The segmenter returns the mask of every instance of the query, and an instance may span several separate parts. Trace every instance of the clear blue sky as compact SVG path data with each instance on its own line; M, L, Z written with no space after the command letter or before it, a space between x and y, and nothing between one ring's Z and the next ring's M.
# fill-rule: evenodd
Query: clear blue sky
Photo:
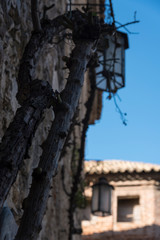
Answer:
M129 31L139 32L138 36L133 34L129 35L129 43L130 47L126 52L126 87L118 91L122 101L118 103L122 111L127 113L127 126L123 125L119 115L116 111L113 100L106 100L106 94L103 95L103 106L101 120L97 121L95 125L90 126L87 134L86 147L86 159L97 159L101 160L108 159L119 159L160 164L160 26L160 0L113 0L113 6L116 20L122 23L133 21L134 11L137 11L137 18L140 22L129 27Z

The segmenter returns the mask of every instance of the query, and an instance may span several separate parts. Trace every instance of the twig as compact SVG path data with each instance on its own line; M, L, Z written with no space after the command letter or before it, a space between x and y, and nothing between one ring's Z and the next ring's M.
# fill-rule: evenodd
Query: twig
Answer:
M116 27L116 30L120 29L118 28L123 28L129 25L139 23L141 21L138 20L137 20L123 24L121 24L118 22L117 21L115 22L121 25L118 27Z
M113 25L115 28L115 20L114 13L113 9L112 0L109 0L110 6L111 15L113 20Z
M121 24L120 22L116 21L116 23L120 25L120 26L115 29L117 29L122 27L123 28L130 34L140 34L137 32L132 32L129 30L128 29L126 26ZM133 22L130 24L134 23L137 23L137 20ZM128 23L127 25L129 25ZM139 21L138 20L138 22L139 22Z
M39 16L39 7L38 0L31 0L31 10L32 20L34 31L39 32L42 30Z
M122 113L122 112L118 105L114 94L113 97L114 101L116 108L116 109L120 115L122 122L126 127L127 123L127 122L124 116L126 115L126 113Z
M46 16L46 12L51 9L56 5L54 4L51 5L47 7L46 4L43 9L43 18L44 20Z

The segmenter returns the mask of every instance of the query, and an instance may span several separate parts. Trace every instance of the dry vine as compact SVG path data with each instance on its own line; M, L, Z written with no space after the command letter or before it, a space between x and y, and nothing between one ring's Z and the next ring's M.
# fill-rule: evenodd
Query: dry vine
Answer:
M41 228L42 219L45 211L50 189L51 181L56 172L59 159L75 112L77 107L83 83L84 75L89 60L92 54L92 50L95 40L99 38L100 30L100 25L97 18L93 19L92 25L86 15L76 10L72 15L72 20L63 15L51 21L43 21L41 27L41 31L34 31L22 57L18 77L18 82L19 90L17 98L22 107L18 109L14 119L3 138L0 148L1 155L0 164L0 199L1 207L15 179L21 165L29 144L41 118L44 109L52 105L57 109L58 101L52 89L48 83L37 79L32 80L33 73L35 69L37 60L40 55L42 49L46 43L50 42L55 34L67 27L73 27L73 39L75 43L75 48L72 53L68 65L70 72L65 89L61 94L62 105L57 112L49 134L47 139L43 145L43 153L40 160L39 165L33 172L33 181L29 195L24 204L24 213L15 240L22 239L36 239ZM38 25L35 22L35 27Z
M42 147L43 151L38 167L33 172L33 180L29 195L24 204L24 213L15 240L35 240L39 233L49 194L52 177L55 176L59 160L71 125L77 108L86 69L93 52L97 49L95 43L99 38L101 33L104 32L110 33L115 29L110 26L101 24L98 18L87 13L82 13L78 10L71 13L69 17L62 15L52 20L44 20L40 22L38 8L38 1L31 0L33 26L34 30L24 52L20 65L18 76L18 89L17 100L21 106L17 111L13 120L6 132L2 140L0 147L0 207L1 209L11 187L15 180L31 141L41 119L45 108L52 106L55 111L55 118L48 136ZM72 29L72 35L75 45L75 47L67 63L67 66L70 72L65 89L58 97L53 91L49 83L38 79L33 79L34 72L36 67L37 60L41 55L42 50L46 44L51 42L54 36L67 28ZM84 156L84 150L85 136L88 125L89 117L89 110L86 115L82 135L80 158L79 164L77 170L77 176L74 180L71 196L71 203L73 202L75 193L77 189Z
M80 228L79 230L75 229L74 222L74 217L75 208L77 207L75 203L75 198L81 182L82 181L81 176L82 171L83 167L84 158L85 144L86 134L88 127L91 113L93 105L95 95L96 87L95 71L94 68L90 68L89 71L89 78L91 86L90 95L85 105L86 107L86 113L84 118L82 122L83 124L83 126L81 138L81 142L80 149L78 149L79 153L78 164L76 172L74 175L72 182L72 185L71 192L69 195L69 211L68 209L69 215L69 227L70 225L69 231L69 235L68 240L72 240L72 235L75 234L81 234Z

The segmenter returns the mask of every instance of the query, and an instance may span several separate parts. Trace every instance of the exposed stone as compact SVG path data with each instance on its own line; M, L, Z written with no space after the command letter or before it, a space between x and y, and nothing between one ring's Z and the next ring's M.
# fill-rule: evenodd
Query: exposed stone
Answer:
M16 99L16 96L18 89L16 81L20 62L25 47L31 35L31 32L33 28L30 13L30 0L23 1L17 0L2 0L0 3L0 140L13 118L16 111L19 106ZM69 206L68 198L63 190L61 171L63 165L65 169L65 184L68 191L71 190L73 174L71 167L72 151L72 147L67 147L65 156L60 161L58 174L54 179L52 188L50 192L51 197L49 199L46 214L44 217L42 229L40 233L39 240L44 240L67 239L68 229L68 214L67 210ZM54 118L54 113L52 109L47 109L44 114L44 118L39 126L29 151L29 157L25 160L17 177L17 179L11 189L7 200L9 208L3 210L10 212L9 207L10 208L18 225L19 225L21 216L23 215L22 204L23 200L27 197L32 180L32 174L33 168L36 168L42 151L41 145L46 138ZM67 45L67 50L64 41L57 45L57 39L53 39L53 43L49 44L44 48L38 63L35 78L46 80L51 84L54 90L62 91L67 81L66 80L67 72L62 70L64 63L62 60L62 56L68 54L73 46ZM89 92L89 85L86 79L83 89L80 100L78 121L81 121L84 117L86 109L84 104L87 100ZM48 11L46 17L53 19L58 15L63 13L66 9L65 1L61 0L54 0L55 6ZM42 16L44 3L47 7L53 4L53 0L45 0L40 2L41 17ZM80 139L82 129L82 125L76 127L75 134L76 140L79 145ZM80 220L77 213L75 216L75 224L77 228L80 228ZM74 239L78 239L80 237L75 234ZM73 140L73 133L71 136L71 143ZM8 229L10 226L9 221L8 223ZM1 238L3 240L4 236Z

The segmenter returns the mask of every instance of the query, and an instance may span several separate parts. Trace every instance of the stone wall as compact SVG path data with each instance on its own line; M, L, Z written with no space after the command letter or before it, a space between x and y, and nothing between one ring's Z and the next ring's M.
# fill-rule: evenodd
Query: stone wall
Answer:
M160 192L159 187L159 183L153 180L133 180L129 181L118 181L116 182L112 181L110 182L114 187L112 198L112 216L103 217L93 216L91 213L90 204L83 214L85 220L82 222L83 234L83 240L100 240L107 239L114 240L119 239L128 240L137 239L158 240L160 235L160 229L159 206L159 196ZM91 188L88 188L86 193L89 200L91 196ZM120 206L120 201L118 200L124 201L124 207L121 203L121 209ZM130 202L131 204L129 208Z
M0 141L9 124L12 120L16 111L19 106L16 100L17 88L17 84L16 80L20 61L25 47L30 37L32 29L32 25L30 9L30 0L23 1L17 0L1 0L0 5ZM64 184L69 192L71 190L73 174L71 166L72 156L72 147L67 149L59 164L58 174L53 180L52 188L49 199L46 213L43 222L43 227L39 237L39 240L68 239L68 214L67 210L69 206L69 201L63 189L61 170L63 165L65 172ZM46 138L55 114L51 109L45 110L44 118L36 133L29 151L29 158L25 160L16 181L11 190L8 197L7 202L18 224L23 213L22 206L23 199L27 196L32 179L31 177L33 168L37 166L39 158L42 152L40 145ZM62 70L64 64L61 57L67 53L66 48L70 48L70 42L66 46L64 42L62 42L58 45L54 43L57 39L53 39L53 43L49 44L43 51L37 67L36 76L40 79L49 81L54 90L58 90L61 91L65 85L66 72ZM79 121L83 119L86 109L84 105L89 95L89 85L86 79L80 100L78 117ZM48 13L48 17L53 18L60 14L64 13L66 8L66 0L54 0L55 6ZM76 127L75 132L77 145L80 145L80 138L83 125ZM40 2L40 7L42 12L44 4L48 6L54 3L52 0L44 0ZM75 225L80 228L80 223L81 221L79 213L73 217L75 217ZM91 118L93 122L97 116L94 111L94 117ZM72 132L71 137L71 143L74 137Z

